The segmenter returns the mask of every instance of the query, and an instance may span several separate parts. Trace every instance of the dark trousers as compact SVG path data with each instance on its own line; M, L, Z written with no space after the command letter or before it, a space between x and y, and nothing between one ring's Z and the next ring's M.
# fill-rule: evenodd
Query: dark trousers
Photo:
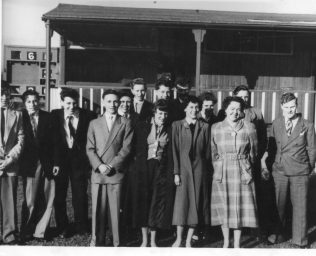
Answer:
M55 199L54 203L56 223L59 230L62 231L66 229L68 225L67 209L66 200L69 181L71 185L72 199L72 203L74 214L75 227L77 232L83 232L87 230L88 224L88 201L87 192L88 180L86 175L75 175L77 170L71 166L71 159L76 157L72 155L72 151L68 153L69 160L68 164L60 170L61 173L57 176L55 181L56 185Z
M274 171L273 176L275 185L276 201L279 217L278 234L284 230L286 209L287 200L289 195L292 205L293 209L292 230L292 243L303 246L307 245L308 241L307 232L307 201L308 191L309 177L308 175L298 176L285 176L279 173Z

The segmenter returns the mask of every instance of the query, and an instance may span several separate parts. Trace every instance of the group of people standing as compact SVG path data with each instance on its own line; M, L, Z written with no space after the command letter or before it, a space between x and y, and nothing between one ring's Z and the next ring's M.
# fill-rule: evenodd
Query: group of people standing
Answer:
M282 116L273 122L269 139L261 112L249 105L249 89L245 86L237 86L232 95L223 100L223 108L216 117L213 110L218 100L212 93L206 92L198 97L189 95L190 86L183 80L177 80L174 84L177 90L177 100L171 99L172 83L168 77L161 77L156 84L157 99L154 104L146 100L146 84L141 77L131 81L131 93L119 93L114 90L106 90L101 97L105 113L98 118L93 112L78 108L78 94L74 89L64 88L61 92L62 108L48 113L39 109L39 94L31 89L23 94L25 109L21 112L12 109L9 103L10 92L9 87L1 86L1 133L0 196L2 211L2 241L6 244L16 242L17 227L16 218L16 199L17 175L22 175L24 196L20 237L24 240L35 238L39 240L46 239L45 234L54 206L57 230L60 236L66 238L75 233L85 235L88 231L88 200L87 196L88 178L91 177L92 225L91 246L105 246L107 236L111 236L114 247L119 245L122 226L140 229L142 236L141 246L157 247L157 231L176 226L176 238L172 246L180 247L185 236L185 247L191 247L192 238L207 226L221 226L225 248L229 247L229 232L233 229L235 249L240 247L241 231L244 227L265 229L270 212L267 206L265 180L274 180L277 221L266 240L270 244L280 242L283 235L287 194L289 189L293 210L293 245L300 247L307 247L307 195L309 175L315 167L316 153L314 126L297 114L297 100L293 93L283 93L281 100ZM75 230L70 230L67 216L66 201L69 180L71 184Z

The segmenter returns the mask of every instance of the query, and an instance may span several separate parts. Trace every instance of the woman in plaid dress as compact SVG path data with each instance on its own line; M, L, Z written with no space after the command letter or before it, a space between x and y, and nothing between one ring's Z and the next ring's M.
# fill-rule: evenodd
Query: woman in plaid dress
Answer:
M253 124L241 118L244 108L244 103L241 98L233 96L234 97L228 97L224 100L223 105L226 115L225 121L217 123L212 126L211 133L212 161L214 170L211 200L211 224L214 226L221 225L224 238L224 248L228 248L229 244L229 229L234 229L234 247L238 248L240 245L241 227L257 227L258 223L257 218L257 212L254 182L252 178L253 164L257 154L257 138L256 131Z

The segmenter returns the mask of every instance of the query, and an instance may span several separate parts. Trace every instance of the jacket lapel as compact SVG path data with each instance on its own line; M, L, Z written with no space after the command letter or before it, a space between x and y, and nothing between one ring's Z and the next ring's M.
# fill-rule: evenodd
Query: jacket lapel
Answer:
M7 114L5 130L4 137L4 143L6 143L9 136L12 128L16 121L16 116L15 111L8 108L7 110Z
M303 124L302 119L300 116L299 118L296 125L295 126L293 131L289 137L288 138L287 144L285 145L287 145L297 138L300 134L300 133L303 129Z
M83 124L84 126L86 116L83 113L81 109L79 109L79 117L77 129L75 135L74 142L75 142L80 134L82 134L81 130L83 129Z
M109 132L107 141L106 142L105 147L103 151L102 155L106 152L111 145L122 125L121 121L121 117L117 115L112 127L111 131ZM104 118L105 125L108 132L108 127L106 123L106 119Z

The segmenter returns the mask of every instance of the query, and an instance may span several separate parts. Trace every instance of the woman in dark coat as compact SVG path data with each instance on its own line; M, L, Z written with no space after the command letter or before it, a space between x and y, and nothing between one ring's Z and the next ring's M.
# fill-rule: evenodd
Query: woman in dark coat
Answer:
M223 105L226 113L226 117L224 121L217 123L212 126L211 136L212 158L214 172L211 199L211 224L214 226L221 225L224 238L224 248L229 247L229 229L234 229L234 247L238 248L240 244L241 228L246 227L256 228L258 226L255 187L253 179L253 168L257 155L257 137L255 128L253 124L244 120L243 115L244 103L241 98L235 96L233 97L228 97L224 100Z
M208 179L211 168L209 159L210 155L209 130L209 125L197 119L199 108L199 100L195 97L191 95L186 103L185 110L186 115L185 119L173 123L172 128L172 143L174 171L174 181L176 186L176 191L173 216L172 224L177 226L177 238L172 247L180 247L184 225L189 226L186 242L186 247L191 247L191 240L195 227L202 222L209 225L209 188L203 187L211 183L204 181Z
M153 109L154 115L151 121L142 121L138 123L135 128L135 172L137 184L136 202L134 217L134 226L141 227L142 235L142 242L141 247L146 247L148 243L148 228L150 229L151 239L150 243L151 247L156 247L156 229L168 228L168 223L165 216L168 212L168 200L166 200L168 191L167 171L168 161L168 152L171 133L171 129L165 125L168 115L168 102L162 99L156 102Z

